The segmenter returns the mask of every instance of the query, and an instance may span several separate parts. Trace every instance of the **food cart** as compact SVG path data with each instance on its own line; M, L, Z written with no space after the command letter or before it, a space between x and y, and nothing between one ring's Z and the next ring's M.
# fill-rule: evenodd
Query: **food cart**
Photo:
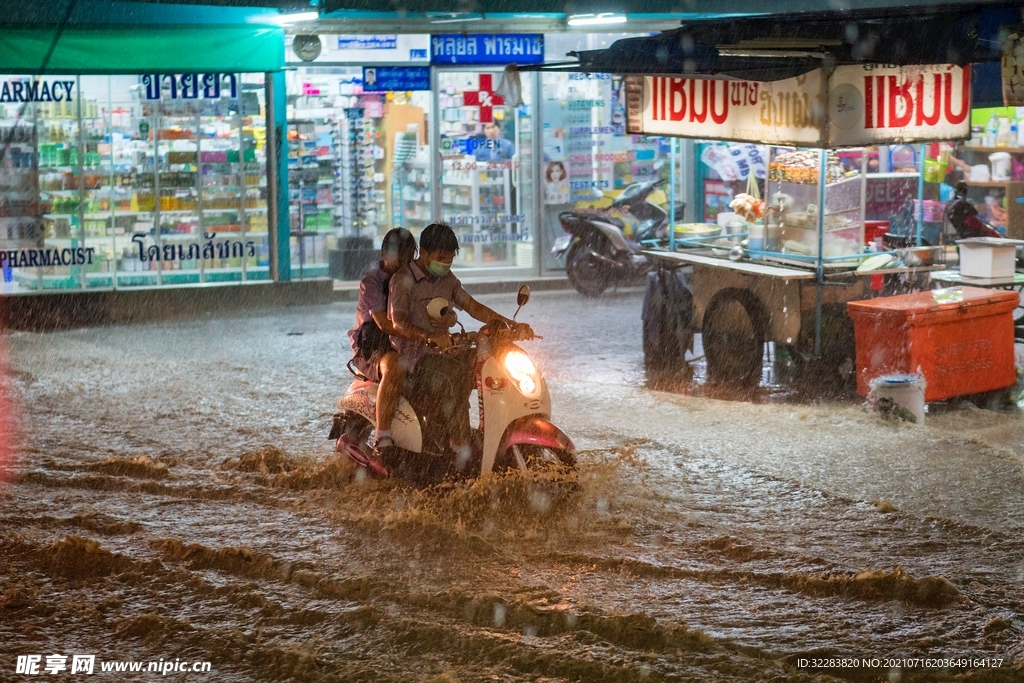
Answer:
M934 252L900 253L889 258L865 251L864 226L866 155L858 149L868 145L963 139L970 135L970 66L936 65L893 67L859 64L812 70L792 78L770 82L635 74L627 78L627 128L632 133L762 143L772 148L762 211L749 212L743 229L727 237L679 235L673 230L665 248L645 251L664 268L692 267L688 283L693 298L691 329L701 330L709 380L748 387L761 381L764 342L772 341L801 368L814 368L837 380L854 378L853 328L845 303L871 297L886 274L910 278L923 273L922 288L927 287L927 272L942 266L929 264ZM924 203L918 190L918 245ZM845 150L842 163L834 150Z

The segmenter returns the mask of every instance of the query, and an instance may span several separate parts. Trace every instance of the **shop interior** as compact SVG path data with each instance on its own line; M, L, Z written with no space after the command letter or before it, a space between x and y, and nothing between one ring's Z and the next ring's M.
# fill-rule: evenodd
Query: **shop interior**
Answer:
M267 196L263 74L199 74L139 76L7 77L7 87L65 83L69 96L57 101L6 103L0 107L0 134L8 150L3 161L3 196L0 231L8 250L27 250L22 261L3 263L2 292L87 288L104 288L268 279Z

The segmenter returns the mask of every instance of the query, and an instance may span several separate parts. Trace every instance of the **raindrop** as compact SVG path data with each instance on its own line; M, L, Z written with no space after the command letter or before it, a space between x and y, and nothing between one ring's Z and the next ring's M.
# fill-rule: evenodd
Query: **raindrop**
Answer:
M857 24L852 22L846 24L845 29L846 42L850 43L855 43L859 35L859 28Z
M570 612L565 613L566 626L569 628L575 628L578 622L578 615L574 612Z
M902 673L901 669L897 668L891 668L889 672L888 680L892 683L897 683L902 680Z
M366 481L367 477L367 473L365 468L361 467L357 469L354 479L357 484L362 484Z
M602 498L597 501L597 509L598 513L603 515L608 514L609 510L609 503L607 499Z
M500 627L504 626L506 614L506 609L504 605L500 603L494 603L493 610L493 619L496 627Z
M404 497L400 494L394 499L392 507L393 507L393 510L398 511L404 509L405 505L405 501Z
M542 491L536 488L531 492L530 501L533 508L539 512L543 513L547 513L551 506L551 499L549 495Z
M532 625L528 625L524 627L523 632L524 639L528 640L533 638L537 636L538 630L536 626Z
M470 460L472 453L469 445L467 444L458 449L455 456L455 462L457 470L460 472L464 471Z

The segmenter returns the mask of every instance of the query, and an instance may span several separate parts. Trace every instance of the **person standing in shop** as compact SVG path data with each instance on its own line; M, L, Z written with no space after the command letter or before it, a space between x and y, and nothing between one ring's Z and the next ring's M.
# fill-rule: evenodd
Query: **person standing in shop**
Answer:
M515 153L515 145L503 137L501 128L495 120L483 124L485 139L477 141L478 145L474 151L476 161L491 162L511 161ZM517 205L517 189L513 183L510 187L509 205L507 209L508 213L515 214ZM512 228L514 232L517 225L513 223Z
M473 153L477 161L510 161L515 153L515 147L512 142L502 137L502 132L499 125L495 120L483 124L484 140L480 141Z

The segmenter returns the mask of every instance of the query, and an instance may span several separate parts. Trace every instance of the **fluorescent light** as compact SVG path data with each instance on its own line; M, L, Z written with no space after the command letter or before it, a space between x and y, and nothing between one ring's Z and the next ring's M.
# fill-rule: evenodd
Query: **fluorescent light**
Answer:
M481 14L469 13L447 13L437 14L427 13L430 19L430 23L435 24L460 23L465 22L480 21L484 18Z
M309 12L302 12L286 14L281 14L276 17L275 22L282 25L319 20L319 13L315 11L311 11Z
M570 15L567 22L569 26L588 26L607 25L622 24L627 22L627 17L621 14L607 13L602 13L598 14L584 14Z

